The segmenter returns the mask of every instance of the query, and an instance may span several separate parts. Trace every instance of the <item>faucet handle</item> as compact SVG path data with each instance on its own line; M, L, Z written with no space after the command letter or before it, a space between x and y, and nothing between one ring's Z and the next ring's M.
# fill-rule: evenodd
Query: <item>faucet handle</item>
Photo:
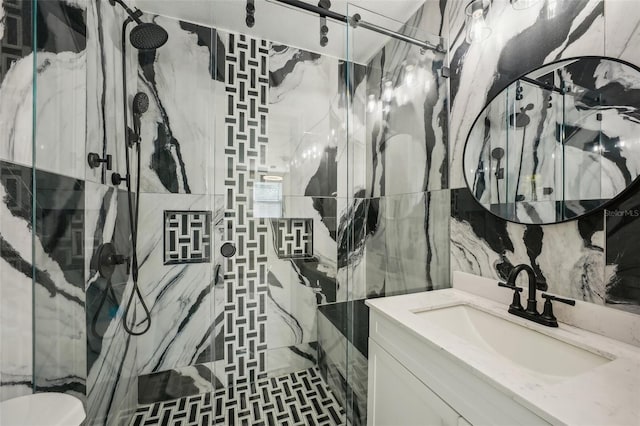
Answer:
M542 292L541 296L545 299L544 308L541 317L545 322L544 324L549 326L556 327L558 326L557 320L553 312L553 306L551 302L552 300L564 303L571 305L575 305L575 300L568 299L562 298L548 294Z
M498 286L508 288L513 290L519 293L523 291L523 288L518 286L507 283L502 282L498 282Z
M523 290L522 288L508 283L498 282L498 286L508 288L514 290L512 302L509 306L509 312L518 311L523 311L524 309L521 303L520 298L520 294Z
M575 306L576 303L575 300L562 298L560 297L544 293L543 294L542 292L541 297L545 299L550 303L551 300L561 302L570 305Z

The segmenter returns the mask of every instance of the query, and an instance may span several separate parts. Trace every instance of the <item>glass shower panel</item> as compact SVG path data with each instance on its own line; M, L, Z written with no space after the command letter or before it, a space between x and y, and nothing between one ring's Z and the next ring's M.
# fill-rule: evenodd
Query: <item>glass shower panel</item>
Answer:
M33 9L31 1L15 1L10 3L6 2L0 5L2 20L0 35L0 104L2 123L0 127L0 247L1 251L0 274L0 401L32 393L33 383L32 299L33 291L31 279L32 253L31 247L32 159L32 80L33 56L32 19Z
M368 336L369 332L367 298L403 294L449 287L449 239L450 199L448 187L448 81L444 74L447 42L435 33L447 34L447 29L439 5L434 2L426 2L411 14L395 20L351 4L348 9L350 16L359 15L362 21L378 27L384 32L397 32L401 39L367 29L367 25L351 25L348 30L353 90L349 116L349 145L353 145L353 169L364 171L354 175L353 184L351 242L345 255L351 275L342 337L346 351L343 359L332 360L332 369L347 378L341 389L346 401L347 417L352 425L367 424ZM416 44L402 36L437 47L433 48Z
M85 288L86 279L85 144L86 118L86 9L55 1L33 1L33 12L34 44L32 169L28 179L24 179L21 188L23 199L33 202L24 211L29 211L28 219L31 225L33 262L31 266L33 297L33 380L35 392L66 392L86 401L87 369L87 344L85 310L86 297Z
M36 119L34 146L34 291L34 379L36 391L55 390L74 394L86 402L87 424L121 424L147 404L188 397L204 399L213 389L214 336L217 325L213 316L216 255L221 243L214 224L221 219L213 190L213 154L217 50L215 30L174 19L143 14L142 21L154 21L169 33L168 42L154 51L136 50L127 35L134 27L123 8L105 1L72 5L62 1L42 1L38 3L38 49L33 79L38 89L34 104Z

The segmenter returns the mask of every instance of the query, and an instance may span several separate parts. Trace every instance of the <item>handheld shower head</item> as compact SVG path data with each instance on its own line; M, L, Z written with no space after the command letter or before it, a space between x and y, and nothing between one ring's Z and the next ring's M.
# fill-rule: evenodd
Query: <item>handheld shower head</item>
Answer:
M149 106L149 99L146 93L142 92L138 92L133 99L132 108L134 115L139 115L144 114L148 110Z
M503 148L499 147L495 148L491 151L491 156L498 161L502 159L505 153L505 151Z
M134 97L132 102L133 122L133 126L134 128L129 138L133 137L133 143L130 142L129 145L132 146L136 143L140 141L141 121L141 116L148 110L149 106L149 97L143 92L138 92Z
M154 50L164 45L168 40L168 34L164 28L154 23L143 23L145 22L137 24L136 27L131 30L130 35L130 42L136 49L143 50Z

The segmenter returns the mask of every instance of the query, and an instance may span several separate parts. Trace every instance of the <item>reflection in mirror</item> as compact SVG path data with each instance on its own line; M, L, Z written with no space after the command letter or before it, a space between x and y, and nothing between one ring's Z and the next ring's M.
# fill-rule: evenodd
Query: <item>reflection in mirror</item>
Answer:
M464 172L468 186L477 200L491 212L509 221L531 224L556 223L576 218L598 208L619 195L635 181L640 172L640 68L616 59L600 57L581 57L548 64L517 79L490 101L477 118L467 138L464 156Z

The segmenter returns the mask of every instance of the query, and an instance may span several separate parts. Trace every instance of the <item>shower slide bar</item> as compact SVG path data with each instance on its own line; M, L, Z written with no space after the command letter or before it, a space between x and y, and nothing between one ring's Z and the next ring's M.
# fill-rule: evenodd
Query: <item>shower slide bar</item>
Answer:
M320 16L351 25L354 27L360 27L410 43L426 50L433 50L442 53L446 53L442 44L436 44L426 41L422 41L368 22L362 20L359 14L355 14L352 18L305 2L300 0L271 0L276 2L281 3L311 12Z

